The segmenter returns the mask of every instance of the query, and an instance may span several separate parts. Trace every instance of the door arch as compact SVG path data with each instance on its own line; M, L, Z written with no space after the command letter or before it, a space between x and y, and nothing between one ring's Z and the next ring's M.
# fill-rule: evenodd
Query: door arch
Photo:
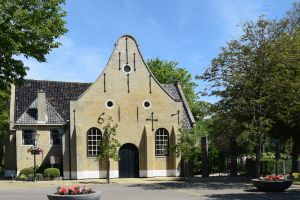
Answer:
M128 143L123 145L122 145L119 150L119 159L120 157L119 164L119 177L122 178L135 178L139 177L139 153L137 148L134 144Z

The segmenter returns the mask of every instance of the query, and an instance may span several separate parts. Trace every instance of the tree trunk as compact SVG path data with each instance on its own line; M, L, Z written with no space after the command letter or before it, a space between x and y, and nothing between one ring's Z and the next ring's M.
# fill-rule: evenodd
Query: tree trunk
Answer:
M261 171L260 167L261 153L261 149L259 144L258 144L255 149L256 158L255 161L255 176L256 178L260 177L260 171Z
M262 134L260 131L259 136L259 137L257 145L255 149L256 158L255 163L255 178L259 178L261 173L260 163L261 159L262 142Z
M110 161L108 157L107 163L108 167L107 165L107 182L109 185L110 181Z
M298 160L300 152L300 143L299 139L300 137L299 137L295 135L293 135L292 139L293 139L292 156L292 172L297 172L298 174L300 170L299 169L299 162Z
M201 152L202 156L201 171L202 177L209 177L209 168L208 151L208 145L207 136L203 136L202 138L201 136Z
M180 163L180 172L181 170L180 174L181 180L185 180L185 162L183 158L181 158Z
M238 175L237 162L237 143L235 139L233 138L231 139L230 150L230 176L232 177L236 177Z

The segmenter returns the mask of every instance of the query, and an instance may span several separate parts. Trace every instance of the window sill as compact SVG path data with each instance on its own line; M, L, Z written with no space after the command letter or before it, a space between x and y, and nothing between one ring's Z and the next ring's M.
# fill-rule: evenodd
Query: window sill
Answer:
M170 155L157 155L154 157L159 158L166 158Z
M93 160L97 159L97 156L86 156L87 159L95 159Z
M33 144L29 145L26 145L22 144L20 145L26 147L30 147L35 146Z

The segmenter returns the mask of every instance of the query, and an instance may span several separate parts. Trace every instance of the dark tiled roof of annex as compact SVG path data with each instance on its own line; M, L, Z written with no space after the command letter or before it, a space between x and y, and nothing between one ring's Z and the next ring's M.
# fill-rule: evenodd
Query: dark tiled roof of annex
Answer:
M66 82L53 81L39 80L25 80L21 85L16 85L15 92L15 121L17 121L21 116L29 107L37 97L37 92L41 90L46 91L46 98L49 103L58 113L65 121L69 119L69 104L70 100L75 100L92 84L90 83Z

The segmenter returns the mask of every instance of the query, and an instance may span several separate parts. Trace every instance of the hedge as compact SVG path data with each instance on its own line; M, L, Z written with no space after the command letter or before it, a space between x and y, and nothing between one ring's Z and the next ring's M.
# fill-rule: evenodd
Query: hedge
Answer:
M60 170L57 168L48 168L44 170L44 177L49 177L53 179L53 178L61 176L60 175Z
M27 177L31 174L34 174L34 170L33 167L28 167L30 168L25 168L20 171L19 176L23 175Z

